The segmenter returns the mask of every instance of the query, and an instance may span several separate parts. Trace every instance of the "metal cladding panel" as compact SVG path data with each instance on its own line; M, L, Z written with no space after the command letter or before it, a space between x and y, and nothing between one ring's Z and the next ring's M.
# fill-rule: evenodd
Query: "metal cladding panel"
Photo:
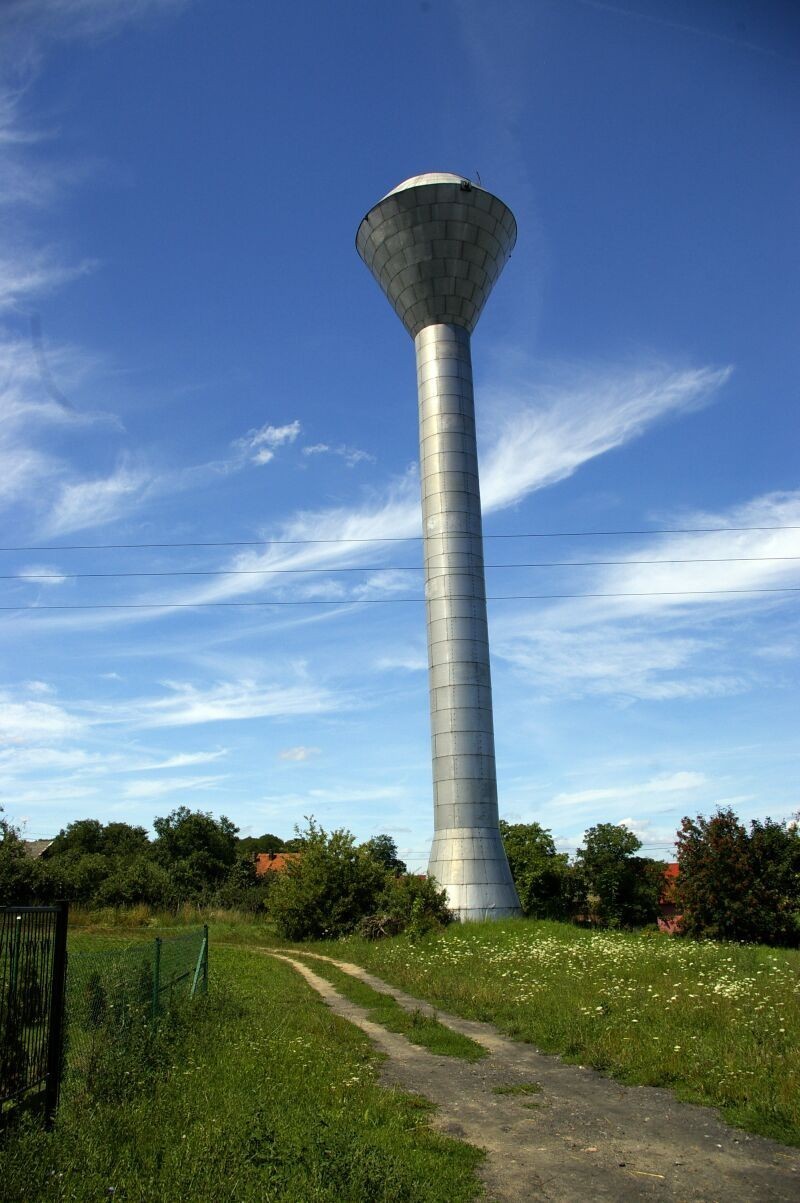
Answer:
M456 756L476 753L487 756L494 757L494 740L491 732L467 731L460 730L433 734L434 757L449 755Z
M493 739L491 710L472 708L467 715L460 709L439 709L431 715L432 736L434 741L439 735L461 733L474 733L480 737L480 743L486 735Z
M463 919L521 913L499 832L480 500L469 336L515 242L517 226L504 203L458 177L438 173L406 181L375 206L359 226L357 249L415 341L420 425L420 460L433 761L435 837L428 869L448 892L450 903Z

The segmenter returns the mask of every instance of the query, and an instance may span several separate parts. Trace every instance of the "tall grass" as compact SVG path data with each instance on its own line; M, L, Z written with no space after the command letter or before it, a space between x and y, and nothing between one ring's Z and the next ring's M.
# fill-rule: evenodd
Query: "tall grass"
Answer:
M212 948L210 994L147 1033L146 1041L130 1040L124 1054L96 1067L93 1090L67 1090L53 1134L47 1134L29 1118L0 1144L0 1178L4 1203L31 1203L35 1200L93 1200L105 1198L146 1203L241 1201L303 1203L466 1203L479 1193L473 1171L481 1155L477 1150L435 1134L424 1124L429 1106L421 1099L377 1087L374 1052L363 1033L333 1016L291 968L246 948Z
M680 1098L719 1107L729 1120L752 1131L800 1145L800 953L763 947L685 941L657 935L591 932L555 922L518 921L461 925L414 943L404 937L375 943L353 940L325 946L324 952L354 960L412 994L467 1017L492 1021L509 1034L632 1083L671 1086Z

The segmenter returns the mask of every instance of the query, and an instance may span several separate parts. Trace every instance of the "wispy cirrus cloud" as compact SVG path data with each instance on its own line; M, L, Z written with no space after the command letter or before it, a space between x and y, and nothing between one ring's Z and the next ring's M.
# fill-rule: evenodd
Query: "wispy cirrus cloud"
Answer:
M728 377L729 369L694 369L682 371L661 366L607 369L602 386L596 386L601 374L587 368L541 390L542 372L524 388L518 381L512 389L487 388L481 457L483 511L501 511L535 491L572 476L583 464L641 436L654 422L704 405ZM354 576L344 581L335 576L337 569L357 567L397 553L396 541L420 535L419 480L414 464L403 475L389 480L382 489L371 489L358 504L297 512L280 527L263 532L278 541L263 550L250 549L234 555L221 566L233 574L169 593L161 586L156 600L146 590L132 599L143 605L155 600L186 605L244 598L253 593L281 598L287 588L310 599L355 600L364 595L365 583ZM76 522L104 516L108 520L175 487L189 488L218 464L181 472L179 485L171 477L150 478L125 464L107 480L70 482L61 494L48 527L54 533L76 528ZM262 435L265 450L298 437L299 422L279 427L265 426L247 436L238 452L258 452ZM153 620L157 609L80 618L81 624ZM302 581L287 574L310 569L330 569L331 577ZM51 620L62 627L76 621L67 617Z
M301 432L301 425L298 419L281 426L266 424L259 428L249 431L247 435L233 443L234 449L242 456L249 459L253 464L263 465L273 460L277 449L285 445L294 443Z
M656 535L594 553L597 559L618 561L538 576L531 593L579 594L583 597L539 601L535 607L498 612L493 628L493 646L497 655L513 666L545 696L600 696L656 701L723 696L752 688L766 673L769 658L758 654L763 643L781 645L781 621L793 594L769 591L800 586L800 491L768 494L724 510L664 515L665 527L708 529L686 534ZM743 640L741 622L769 611L777 628L771 639Z
M325 443L316 443L318 444L307 445L302 448L302 454L306 457L312 457L322 455L331 455L343 459L347 467L351 468L358 464L367 462L372 463L376 462L375 456L363 450L343 444L333 446Z
M489 391L486 450L481 453L482 501L485 512L503 510L532 492L572 475L582 464L641 435L654 420L702 405L726 381L729 372L699 369L682 373L666 368L624 369L597 394L589 386L597 375L587 369L580 388L573 383L558 390L553 385L543 410L533 383L526 394L515 389L513 405L507 395ZM392 479L381 491L371 491L362 505L297 513L277 534L280 540L297 546L273 546L263 551L249 551L233 557L228 566L243 571L316 567L347 567L394 552L393 541L416 536L420 533L419 484L415 465L401 477ZM218 600L263 590L264 581L256 575L222 578L187 595L198 600ZM345 588L344 598L356 597L365 584L354 581ZM392 585L400 587L400 579L391 578ZM300 547L305 539L317 542Z
M347 703L346 699L323 686L304 681L281 684L266 684L247 679L235 681L222 681L203 687L181 682L165 683L166 694L157 698L133 701L122 715L107 715L107 721L115 722L121 719L135 726L146 728L172 727L270 717L275 718L328 713L343 708Z
M696 790L707 784L706 775L700 772L681 770L641 782L629 784L561 793L550 799L553 806L573 806L584 805L602 801L626 800L644 795L665 795Z
M229 755L229 749L223 748L219 750L190 753L179 753L165 758L159 761L135 763L123 766L125 772L148 772L190 767L201 764L212 763Z
M18 47L28 45L30 55L38 54L40 43L52 39L92 38L112 35L126 25L184 9L191 0L125 0L124 4L116 0L5 0L0 13L0 29L10 38L13 34L18 40Z
M125 784L122 788L122 795L127 798L134 799L142 799L157 798L176 793L186 793L198 790L210 790L215 788L226 778L218 775L213 776L178 777L158 778L146 780L139 780Z
M731 367L675 370L667 365L646 365L633 367L562 369L558 374L531 369L524 380L510 386L488 384L483 391L482 414L487 431L486 449L481 455L481 489L484 508L491 512L519 502L532 491L551 485L574 474L581 465L639 437L657 421L696 409L707 403L731 376Z
M43 525L43 532L51 538L76 531L107 524L127 515L143 501L154 484L153 476L145 469L133 466L124 459L110 475L67 482L61 488Z

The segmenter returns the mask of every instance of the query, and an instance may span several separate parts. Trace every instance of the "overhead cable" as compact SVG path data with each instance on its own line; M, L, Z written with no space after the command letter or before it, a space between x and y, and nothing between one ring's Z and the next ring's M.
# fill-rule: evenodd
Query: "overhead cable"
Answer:
M344 538L236 540L180 542L37 545L0 547L0 552L55 552L85 550L166 549L189 548L256 547L276 545L345 544L365 543L380 544L392 542L421 542L423 536L411 536L350 537ZM564 531L483 534L483 539L548 538L633 536L777 531L782 530L800 530L800 525L779 524L768 526L740 526L693 528L668 528L617 530Z
M376 565L370 566L275 568L241 569L140 571L136 572L38 573L0 574L0 580L31 581L57 581L85 579L108 579L197 576L227 576L293 574L330 574L348 572L423 572L425 565ZM787 561L799 561L800 556L743 556L640 560L546 561L485 564L485 569L548 568L562 568L604 566L638 566Z
M404 598L358 598L230 601L182 602L51 604L19 606L0 605L0 611L31 612L75 610L113 610L241 608L280 606L334 606L345 607L353 605L392 605L424 602L424 597ZM530 600L601 599L701 596L743 594L792 593L800 592L800 586L729 589L658 591L646 592L560 593L525 595L488 595L486 601ZM452 601L475 601L474 596L463 595L445 599Z

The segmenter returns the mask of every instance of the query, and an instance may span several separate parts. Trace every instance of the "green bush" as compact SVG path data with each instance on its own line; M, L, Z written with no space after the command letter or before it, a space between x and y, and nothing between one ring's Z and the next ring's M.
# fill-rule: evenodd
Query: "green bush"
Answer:
M796 824L779 823L769 818L751 821L749 833L729 807L708 818L683 819L678 838L679 874L676 885L678 905L682 913L681 928L685 934L696 937L796 946L800 941L800 834Z
M664 863L633 855L641 848L641 841L623 825L602 823L588 829L584 836L584 846L577 850L577 871L583 894L583 914L602 926L631 928L653 922L657 918L659 896L664 886Z
M575 875L569 864L568 854L557 852L551 832L537 823L511 824L501 820L500 827L503 842L523 912L527 917L559 919L571 917L574 910Z
M414 938L445 926L453 920L453 913L448 909L446 891L438 888L434 878L405 875L389 877L379 898L376 911L362 918L358 926L359 934L371 940L404 933Z
M352 932L363 917L375 911L386 881L386 868L356 846L354 836L341 828L328 834L309 817L306 829L299 834L304 841L302 857L289 863L272 886L269 901L269 912L281 936L293 940L335 938Z

